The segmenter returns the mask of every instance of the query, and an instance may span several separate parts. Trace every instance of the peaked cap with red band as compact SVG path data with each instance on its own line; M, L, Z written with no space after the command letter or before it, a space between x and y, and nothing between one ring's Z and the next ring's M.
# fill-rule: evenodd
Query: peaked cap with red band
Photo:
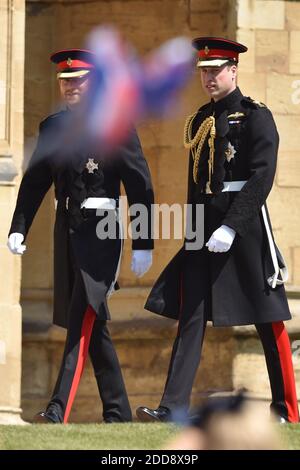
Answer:
M199 67L219 67L230 61L238 63L239 53L245 53L248 49L247 47L237 42L223 38L213 37L201 37L199 38L195 38L192 42L193 47L198 50L198 55L199 59L197 65Z
M80 49L70 49L66 50L63 50L56 52L50 56L50 60L57 65L57 78L70 78L83 76L87 74L95 68L95 64L96 60L94 53L88 50Z

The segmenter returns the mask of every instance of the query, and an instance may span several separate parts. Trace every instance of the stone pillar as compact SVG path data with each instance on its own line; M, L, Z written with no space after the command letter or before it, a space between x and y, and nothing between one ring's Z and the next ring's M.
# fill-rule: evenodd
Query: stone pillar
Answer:
M25 0L0 0L0 55L1 59L0 64L0 212L1 216L0 233L0 256L1 260L0 283L0 424L19 424L23 423L20 417L21 359L21 310L19 302L20 288L20 258L10 254L6 246L7 235L15 202L17 179L14 178L21 173L21 164L23 156L23 93L24 79L23 75L24 61L24 34Z

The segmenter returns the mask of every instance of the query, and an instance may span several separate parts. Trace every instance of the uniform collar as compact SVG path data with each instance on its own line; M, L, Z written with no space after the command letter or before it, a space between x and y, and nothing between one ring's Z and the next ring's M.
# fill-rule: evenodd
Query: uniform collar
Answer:
M217 102L213 102L212 100L212 107L216 114L219 115L224 111L229 109L233 106L238 102L240 102L243 97L243 96L239 88L238 87L228 95L219 101Z

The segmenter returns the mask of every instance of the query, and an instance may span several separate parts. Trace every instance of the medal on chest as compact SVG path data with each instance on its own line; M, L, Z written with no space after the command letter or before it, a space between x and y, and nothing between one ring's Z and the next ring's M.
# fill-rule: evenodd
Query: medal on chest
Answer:
M85 166L88 171L88 173L93 174L94 174L95 171L98 170L99 163L96 163L93 158L89 158Z
M227 149L225 151L225 156L227 161L230 162L234 157L236 153L236 150L233 145L229 141Z

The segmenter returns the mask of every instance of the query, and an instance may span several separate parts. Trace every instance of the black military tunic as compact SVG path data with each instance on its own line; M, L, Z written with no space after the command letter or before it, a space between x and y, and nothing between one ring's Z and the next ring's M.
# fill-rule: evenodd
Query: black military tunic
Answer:
M54 181L55 195L58 202L54 232L54 324L67 327L67 316L74 279L74 268L80 270L84 283L88 302L101 320L110 319L106 301L107 294L113 287L122 242L119 236L114 239L99 239L96 235L96 228L100 218L95 215L90 217L79 207L86 198L95 197L113 198L117 200L120 194L120 182L124 183L129 205L137 203L144 204L150 212L153 196L151 177L136 132L132 131L126 142L111 154L104 153L96 142L92 143L91 138L76 128L71 111L63 111L50 116L41 123L37 147L22 180L10 231L22 233L26 237L34 217L46 193ZM138 238L132 241L132 249L153 249L150 222L148 239ZM88 171L89 158L95 167L93 171Z
M209 150L207 139L200 157L196 184L193 178L194 159L190 153L188 188L188 202L194 206L199 203L204 205L204 245L201 250L187 251L184 245L162 273L156 282L148 298L145 308L153 312L173 318L178 318L186 313L190 301L193 297L195 304L203 298L203 290L205 290L205 315L216 326L225 326L255 324L291 319L283 284L272 288L267 281L274 271L266 229L261 210L271 189L275 175L278 146L278 133L271 113L264 105L242 95L238 88L217 103L211 102L200 108L193 122L193 137L206 117L214 115L216 126L214 165L211 180L211 194L207 194L205 190L209 178L208 167ZM230 250L225 253L210 253L205 245L214 231L224 224L235 230L237 234ZM237 192L222 192L224 181L246 181L243 188ZM188 268L195 270L195 274L190 282L185 282Z

